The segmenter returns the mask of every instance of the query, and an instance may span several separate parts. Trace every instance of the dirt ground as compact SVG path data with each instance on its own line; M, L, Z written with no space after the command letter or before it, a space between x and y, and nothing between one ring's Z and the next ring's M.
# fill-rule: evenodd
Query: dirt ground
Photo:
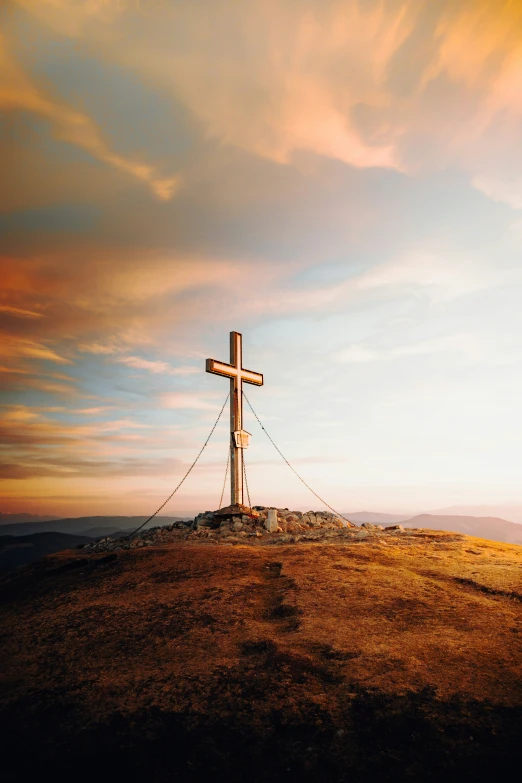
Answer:
M410 532L373 539L258 546L197 541L86 556L80 550L52 556L0 580L2 615L1 731L5 744L4 762L18 782L49 774L53 780L244 781L484 781L510 774L522 763L522 547L440 532Z

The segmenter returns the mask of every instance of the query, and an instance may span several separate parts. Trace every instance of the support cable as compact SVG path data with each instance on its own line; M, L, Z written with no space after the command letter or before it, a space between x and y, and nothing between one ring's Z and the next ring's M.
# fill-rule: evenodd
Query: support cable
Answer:
M227 462L225 476L222 491L218 509L221 509L224 495L227 478L229 468L230 460L230 447L229 445Z
M318 499L329 509L340 518L348 522L350 522L332 507L311 488L307 483L297 472L283 454L265 428L253 408L245 393L243 391L243 396L260 426L276 450L288 466L297 477L314 496Z
M244 457L244 448L243 451L243 466L244 480L246 488L249 507L250 511L252 509L250 496L248 483L247 478L246 465Z
M162 504L146 521L136 528L132 533L127 536L127 540L129 540L137 533L161 511L174 495L184 482L196 464L207 445L219 421L230 396L230 393L229 393L211 430L207 438L197 456L180 482L168 497Z

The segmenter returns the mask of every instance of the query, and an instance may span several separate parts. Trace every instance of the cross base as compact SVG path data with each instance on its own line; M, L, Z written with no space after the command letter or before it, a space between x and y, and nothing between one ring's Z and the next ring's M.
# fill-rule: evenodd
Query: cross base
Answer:
M240 504L233 504L218 510L214 512L214 515L220 517L229 517L236 516L247 515L251 517L258 518L260 514L249 507Z

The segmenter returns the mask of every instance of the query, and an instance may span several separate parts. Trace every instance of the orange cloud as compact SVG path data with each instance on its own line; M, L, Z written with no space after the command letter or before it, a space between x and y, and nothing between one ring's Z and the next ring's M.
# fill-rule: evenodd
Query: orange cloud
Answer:
M484 86L485 82L491 84L496 83L500 58L500 71L504 69L503 61L510 59L512 53L521 50L522 8L521 3L503 0L465 0L465 2L450 4L442 12L435 30L435 37L438 43L435 57L424 75L424 83L435 78L441 73L447 72L453 80L464 82L469 86Z
M70 360L58 354L51 348L43 344L27 339L18 339L14 337L5 336L0 345L0 354L3 358L20 357L24 358L46 360L62 364L72 364Z
M59 34L85 41L104 59L110 58L184 103L199 120L206 136L282 164L293 164L298 151L305 150L361 168L377 166L412 172L423 167L460 165L469 172L472 183L486 194L520 209L522 198L522 166L505 162L505 157L518 158L519 121L522 116L520 81L522 77L522 4L508 0L457 0L453 3L434 4L431 0L399 0L395 3L334 0L328 2L286 3L273 0L256 0L238 5L222 0L172 5L167 2L145 5L109 0L89 0L81 4L63 0L17 0L19 4ZM446 79L459 88L459 95L449 103L432 84ZM470 108L464 116L461 106L468 100ZM220 31L209 38L208 29ZM220 21L230 19L225 30Z
M43 314L39 312L35 312L28 310L20 308L7 305L0 305L0 312L4 312L11 315L24 318L40 318Z
M75 478L75 493L79 492L79 485L94 480L91 490L94 497L99 496L99 481L102 477L105 484L132 476L133 485L142 477L150 483L150 476L171 475L182 467L181 461L170 456L164 447L170 447L173 433L169 427L156 431L130 418L118 417L111 421L84 423L70 422L65 423L47 416L49 412L66 412L65 408L11 405L2 407L0 419L0 437L9 456L7 460L0 459L0 485L5 497L15 497L20 490L16 485L22 481L24 497L38 496L42 499L52 493L70 494L70 488L61 482ZM108 406L95 409L68 410L70 417L77 413L82 417L108 411ZM160 458L144 454L151 447L164 449ZM183 445L184 439L177 434L178 445ZM42 445L53 447L43 449Z
M98 128L91 118L52 97L37 87L18 65L9 53L5 37L0 34L0 109L11 111L28 111L39 115L50 121L58 138L68 143L74 144L86 150L94 157L131 176L146 183L160 200L168 200L176 193L182 183L179 177L162 177L157 174L153 166L126 158L117 154L106 144Z
M183 102L198 119L206 136L285 165L295 163L297 151L305 150L361 168L377 166L412 172L423 167L459 165L469 172L472 183L489 196L519 208L522 201L522 165L505 163L505 157L518 158L519 120L522 115L522 4L506 0L457 0L453 3L434 4L431 0L399 0L395 3L335 0L302 4L257 0L238 5L223 0L175 5L161 3L144 6L111 0L74 3L67 0L17 0L25 8L56 33L85 41L104 59L111 59ZM447 80L458 87L458 96L448 101L433 84ZM225 30L220 23L223 18L231 20ZM209 38L208 29L220 31Z
M189 375L200 372L197 368L190 366L172 367L167 363L163 361L153 361L145 359L141 357L131 356L117 358L117 361L132 368L146 370L153 373L159 374Z
M150 35L133 36L133 46L128 46L124 35L142 27L141 8L113 0L78 4L60 0L17 0L25 8L62 35L88 40L102 54L135 70L146 79L171 91L177 100L181 99L204 125L206 134L227 143L281 163L289 163L296 150L309 150L360 167L381 166L399 168L393 139L369 143L361 138L350 119L350 108L361 100L380 109L389 102L384 87L387 63L411 31L414 16L408 3L389 8L379 3L372 9L362 9L359 3L331 2L309 10L268 0L260 0L231 8L227 3L188 4L183 8L172 8L168 3L156 5L147 16ZM214 37L209 47L207 30L222 19L224 13L230 13L233 20L225 35ZM170 29L176 41L164 33Z

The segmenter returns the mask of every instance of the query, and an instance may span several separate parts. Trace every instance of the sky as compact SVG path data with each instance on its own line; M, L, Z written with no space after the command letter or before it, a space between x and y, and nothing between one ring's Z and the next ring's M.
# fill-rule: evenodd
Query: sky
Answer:
M288 460L321 497L339 511L419 512L451 506L522 506L520 473L522 373L522 3L517 0L65 0L9 0L0 6L0 202L1 436L0 511L65 515L153 513L185 474L212 428L229 389L226 379L204 373L206 357L227 361L230 330L243 333L244 367L264 374L265 386L244 389L262 422ZM281 459L246 408L245 427L254 437L245 457L252 504L305 509L321 507ZM224 480L228 446L228 415L224 415L195 469L162 513L184 515L218 507Z

